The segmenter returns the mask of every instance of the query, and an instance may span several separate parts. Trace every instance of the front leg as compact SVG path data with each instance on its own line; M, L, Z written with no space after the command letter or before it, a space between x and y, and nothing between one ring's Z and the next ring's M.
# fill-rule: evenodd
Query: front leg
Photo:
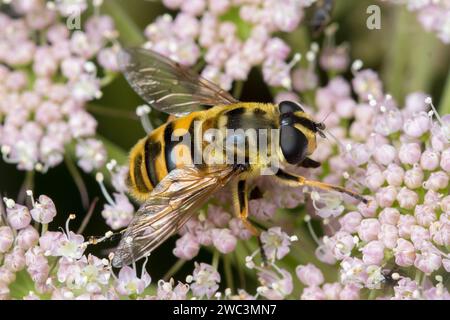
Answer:
M289 173L285 172L281 169L277 172L276 176L280 182L294 187L303 186L307 186L324 190L331 190L346 194L366 204L368 203L368 200L356 193L350 190L346 189L342 187L329 184L317 181L309 180L304 177Z
M232 196L235 214L240 218L244 225L253 235L258 236L260 234L259 230L248 221L248 199L247 184L246 180L240 180L232 185Z

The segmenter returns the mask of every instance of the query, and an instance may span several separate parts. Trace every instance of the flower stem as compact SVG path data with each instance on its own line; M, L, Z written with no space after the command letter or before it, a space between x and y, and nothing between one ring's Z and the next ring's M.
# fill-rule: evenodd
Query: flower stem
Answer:
M48 224L42 224L41 235L41 236L45 234L47 232L48 228Z
M216 250L214 250L213 255L212 261L212 265L214 269L218 270L219 261L220 257L220 252Z
M138 118L135 113L130 112L102 106L94 104L88 104L87 106L87 110L95 114L103 116L112 117L123 118L127 118L133 120L138 121Z
M80 226L77 231L77 234L82 234L84 231L92 216L96 205L99 200L97 196L92 202Z
M32 171L28 171L26 172L24 182L23 182L17 197L17 202L22 204L25 203L26 199L26 191L28 190L32 190L34 186L34 177L35 173L34 170Z
M450 114L450 73L449 71L447 78L443 93L440 104L438 110L442 115Z
M395 8L395 22L394 29L392 33L390 52L387 56L386 68L383 70L385 82L387 87L387 91L398 101L402 98L405 90L404 86L405 82L404 80L408 65L408 60L405 56L405 52L409 52L410 44L409 42L410 38L409 29L411 16L403 6L399 6Z
M178 259L176 263L172 265L172 266L166 273L163 277L164 282L165 281L168 281L183 267L186 262L186 260L182 259Z
M240 263L239 256L237 252L237 250L235 250L234 253L234 263L237 267L239 279L240 288L245 288L246 286L245 274L244 273L243 267L239 266L241 265Z
M233 97L237 99L241 99L240 98L242 94L242 91L244 83L243 81L236 81L234 85L233 92Z
M79 191L83 207L83 208L87 210L89 206L89 197L87 189L82 177L73 161L71 157L67 156L64 157L66 165Z
M229 255L225 255L223 256L224 264L224 270L225 274L226 282L227 287L231 289L231 290L233 293L235 289L234 286L234 280L231 263L230 257Z

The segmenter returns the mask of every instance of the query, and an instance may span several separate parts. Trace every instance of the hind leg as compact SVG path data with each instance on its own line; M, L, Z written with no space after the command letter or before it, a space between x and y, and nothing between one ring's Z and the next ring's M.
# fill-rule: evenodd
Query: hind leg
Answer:
M239 180L233 185L232 190L232 194L234 209L236 216L240 218L246 228L255 236L259 236L260 232L248 219L248 199L247 182L244 180Z

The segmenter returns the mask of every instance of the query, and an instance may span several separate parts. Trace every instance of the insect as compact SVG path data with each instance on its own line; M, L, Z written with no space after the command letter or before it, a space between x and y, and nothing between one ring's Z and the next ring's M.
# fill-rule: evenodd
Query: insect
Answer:
M213 194L227 185L231 185L233 205L237 215L248 229L255 235L260 231L248 221L248 180L259 175L266 166L256 154L255 161L249 161L252 145L258 144L258 138L250 137L244 147L239 149L235 144L232 149L232 157L243 156L244 161L233 163L197 163L194 159L199 154L217 158L224 150L204 152L208 144L202 140L209 128L221 131L231 129L279 129L277 149L270 155L280 160L280 168L275 175L276 180L291 186L306 186L345 193L361 201L367 202L364 198L350 190L316 181L312 181L284 170L281 165L288 164L309 168L316 168L321 164L308 157L316 149L316 134L323 134L324 124L315 122L297 103L286 101L276 104L238 101L227 92L185 67L155 52L139 48L125 49L120 56L120 64L126 78L134 90L155 109L165 112L175 117L154 130L136 144L130 152L128 186L133 196L143 203L123 235L112 262L115 267L129 264L147 255L182 227ZM183 143L182 137L193 137L189 143ZM181 153L174 153L177 147ZM240 139L235 135L233 139Z
M319 0L314 7L316 7L311 21L311 28L314 35L319 35L327 25L331 18L331 12L334 6L334 0Z

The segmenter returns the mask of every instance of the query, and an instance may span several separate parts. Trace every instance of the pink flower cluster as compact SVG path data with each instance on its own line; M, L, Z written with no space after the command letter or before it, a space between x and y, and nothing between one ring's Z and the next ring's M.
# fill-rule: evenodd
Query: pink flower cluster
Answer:
M384 268L398 269L400 285L410 281L405 275L412 269L421 274L427 287L415 282L419 290L416 297L430 298L429 290L440 293L433 296L443 298L448 297L448 291L438 279L448 272L450 255L447 248L450 243L449 202L448 190L450 166L450 126L449 115L441 119L432 106L431 98L422 93L413 93L407 96L404 108L399 109L392 96L384 95L381 82L374 71L353 69L355 79L350 83L338 76L329 81L327 86L317 89L315 99L317 119L326 118L329 142L320 143L313 157L324 164L321 169L309 171L322 180L363 192L370 201L369 205L359 204L345 195L311 191L314 214L322 218L330 233L320 240L317 256L321 261L332 264L341 261L341 285L350 284L371 289L380 289L385 280ZM305 296L324 297L317 285ZM400 289L395 286L396 298ZM353 99L352 90L358 99ZM341 124L349 123L347 128Z
M91 137L96 133L97 121L85 110L86 103L101 96L101 82L95 61L108 73L118 70L115 54L119 47L114 43L117 35L112 19L107 16L94 15L85 21L83 30L70 30L65 18L70 10L75 10L65 1L59 1L53 5L40 0L31 1L13 0L10 5L19 17L14 19L0 12L0 103L0 144L3 157L6 162L17 164L18 169L30 171L35 169L43 172L59 164L64 157L65 147L69 142L77 141L76 155L83 170L90 171L103 165L107 159L103 144ZM82 0L76 4L80 14L84 7Z
M187 278L189 284L178 283L175 287L173 278L167 282L163 280L158 280L156 295L148 295L146 290L151 284L152 280L146 269L146 261L142 267L142 272L138 275L137 271L129 266L125 266L119 270L117 275L112 269L109 259L102 259L85 252L89 245L96 242L85 240L83 236L70 230L69 225L71 220L75 219L75 215L70 215L67 220L65 229L60 231L48 231L48 225L56 215L56 209L52 200L43 194L35 202L32 193L28 192L33 204L32 208L17 204L13 200L5 198L4 202L6 206L6 221L0 220L0 299L10 299L12 294L16 298L33 300L45 298L70 300L135 298L142 299L186 299L188 294L199 298L206 297L210 298L216 293L220 279L218 272L210 265L203 263L196 265L192 275ZM32 283L21 284L34 288L24 296L17 296L18 292L10 292L18 278L24 278L25 273ZM112 232L107 232L103 238L96 241L102 241L112 236ZM227 297L231 298L231 294L227 292ZM244 296L243 290L240 295Z
M296 55L291 63L285 62L291 50L284 41L273 35L276 31L291 32L298 26L304 15L303 10L314 2L310 0L289 0L285 1L267 0L252 1L238 0L167 0L163 1L167 8L180 10L175 18L164 14L146 28L145 33L148 40L145 46L161 53L185 65L192 66L203 56L206 63L201 75L219 84L224 89L229 90L234 80L246 80L251 68L255 66L261 66L265 81L272 86L280 86L288 88L291 86L290 70L300 57Z

